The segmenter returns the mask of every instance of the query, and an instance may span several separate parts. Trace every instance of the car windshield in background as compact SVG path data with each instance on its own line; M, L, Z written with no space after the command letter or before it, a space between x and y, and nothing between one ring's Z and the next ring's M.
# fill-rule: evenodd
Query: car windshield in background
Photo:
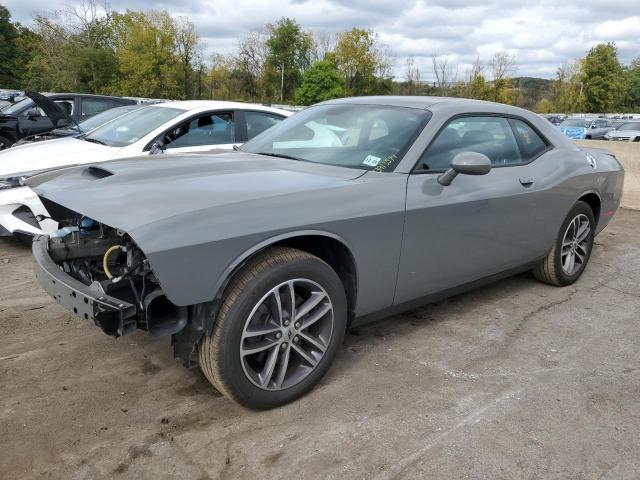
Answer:
M124 147L132 144L139 140L160 126L184 113L183 109L164 107L148 106L116 119L107 124L97 128L87 135L81 138L85 140L114 147Z
M640 129L640 121L638 122L628 122L623 124L616 129L619 131L639 131Z
M576 119L570 119L564 121L559 125L561 126L570 127L574 127L589 128L591 124L591 121Z
M382 171L390 171L394 169L413 140L426 124L431 114L424 110L414 108L368 105L335 105L321 105L304 110L266 131L244 145L241 149L247 152L352 168Z
M3 114L13 114L18 113L25 108L33 104L32 100L28 98L26 98L12 105L8 106L2 110Z
M81 122L79 125L83 132L88 132L118 117L138 109L144 108L139 105L128 105L126 106L116 107L97 114Z

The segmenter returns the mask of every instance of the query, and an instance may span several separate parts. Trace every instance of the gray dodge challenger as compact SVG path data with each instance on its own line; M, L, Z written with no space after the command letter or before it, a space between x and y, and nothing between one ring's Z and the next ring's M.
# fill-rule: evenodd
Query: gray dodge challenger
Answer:
M124 160L74 167L37 176L27 180L61 228L52 235L35 237L32 247L38 281L60 304L115 337L140 329L171 338L174 354L188 366L199 366L212 384L231 399L251 408L270 408L297 399L317 384L332 362L348 328L530 269L540 281L561 287L579 279L588 263L595 235L607 225L619 206L624 172L614 156L603 150L578 148L549 122L526 110L493 103L451 98L409 97L364 97L329 101L304 110L252 139L237 151L194 155L165 155L146 160Z

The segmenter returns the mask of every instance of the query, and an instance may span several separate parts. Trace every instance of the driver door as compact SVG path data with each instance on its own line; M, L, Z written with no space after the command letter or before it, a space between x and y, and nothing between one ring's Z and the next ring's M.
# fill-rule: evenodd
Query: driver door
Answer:
M230 150L236 145L240 144L236 139L236 131L233 111L209 112L193 118L165 133L164 147L167 153L179 153L204 152L215 149L225 149Z
M532 255L536 255L536 197L528 180L534 174L529 160L549 146L538 137L540 144L528 153L522 150L510 119L493 116L489 117L474 116L455 118L441 131L423 155L417 168L408 178L405 223L396 297L393 303L399 304L475 281L522 265L533 260ZM488 174L479 176L458 175L449 186L442 186L436 179L448 168L455 154L471 151L481 153L489 157L493 167Z

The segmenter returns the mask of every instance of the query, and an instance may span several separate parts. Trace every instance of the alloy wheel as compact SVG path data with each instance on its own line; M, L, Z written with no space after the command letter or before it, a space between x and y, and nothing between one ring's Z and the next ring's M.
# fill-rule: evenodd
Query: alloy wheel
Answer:
M578 272L584 264L588 256L589 243L590 239L591 225L588 217L583 214L579 214L570 222L564 235L561 250L561 257L562 269L566 275L572 276Z
M315 282L308 279L297 278L289 280L278 285L265 294L253 308L245 324L240 343L240 356L243 370L248 379L259 388L272 391L282 390L293 386L304 380L316 367L323 357L329 345L333 332L334 314L331 300L325 289Z

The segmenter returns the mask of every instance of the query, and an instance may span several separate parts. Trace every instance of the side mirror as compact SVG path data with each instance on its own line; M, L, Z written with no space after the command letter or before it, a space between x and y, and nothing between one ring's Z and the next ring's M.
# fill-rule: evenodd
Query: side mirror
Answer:
M455 156L451 162L451 166L446 172L439 176L437 180L441 185L446 186L450 185L453 180L458 174L473 175L484 175L489 173L491 169L491 161L486 155L475 152L463 152Z
M149 151L149 155L164 154L165 150L164 144L160 141L155 141L151 146Z
M41 117L41 114L39 110L40 109L34 108L30 109L26 112L26 117L30 120L34 120L37 118Z

